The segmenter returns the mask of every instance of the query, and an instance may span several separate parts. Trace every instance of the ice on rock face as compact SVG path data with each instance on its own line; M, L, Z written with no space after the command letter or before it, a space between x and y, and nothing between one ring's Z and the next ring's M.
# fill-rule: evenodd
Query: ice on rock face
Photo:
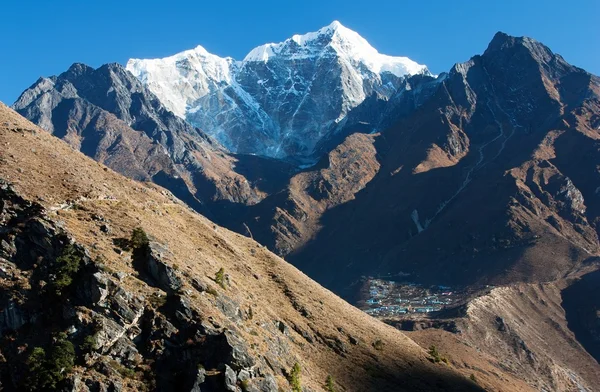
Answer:
M129 59L126 68L152 91L157 95L164 105L178 116L185 118L188 106L215 89L222 83L230 83L232 78L232 71L235 61L230 58L223 58L209 53L201 45L195 48L166 58L141 60L142 59Z
M404 76L428 72L427 68L405 57L394 57L381 54L358 34L336 21L316 32L293 36L282 43L271 43L254 48L241 62L213 55L200 47L161 59L143 60L131 59L126 67L153 92L157 95L167 108L212 135L233 152L254 154L280 158L294 157L299 158L311 156L318 142L336 130L344 120L348 112L362 103L367 96L375 94L387 100L393 94Z

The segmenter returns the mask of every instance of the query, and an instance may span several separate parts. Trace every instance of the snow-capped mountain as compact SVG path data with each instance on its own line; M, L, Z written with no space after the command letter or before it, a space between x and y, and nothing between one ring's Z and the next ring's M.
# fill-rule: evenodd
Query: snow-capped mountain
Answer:
M418 74L429 74L427 68L405 57L394 57L381 54L358 34L336 21L316 32L294 36L280 43L272 43L256 47L241 61L215 56L200 47L161 59L130 59L126 68L145 84L172 111L213 136L233 152L256 154L279 158L309 158L318 142L339 129L345 122L347 114L371 95L387 100L394 94L404 76Z

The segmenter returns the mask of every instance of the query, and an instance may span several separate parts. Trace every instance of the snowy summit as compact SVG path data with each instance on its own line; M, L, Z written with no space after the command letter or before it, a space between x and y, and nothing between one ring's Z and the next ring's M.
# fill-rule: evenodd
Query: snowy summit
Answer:
M389 72L397 76L426 72L426 66L417 63L406 57L395 57L381 54L356 32L345 27L339 21L335 21L315 32L293 36L285 42L265 44L254 49L244 58L244 62L253 61L266 61L275 56L295 51L290 57L297 59L315 57L320 55L325 47L330 47L346 60L366 65L369 70L376 73Z
M294 36L282 42L262 45L250 51L241 62L208 53L202 46L162 59L130 59L126 67L158 97L167 108L212 135L233 152L255 154L279 158L310 156L319 142L343 126L348 113L371 95L388 100L395 92L404 77L416 74L429 74L427 68L406 57L397 57L381 54L357 33L336 21L314 32Z

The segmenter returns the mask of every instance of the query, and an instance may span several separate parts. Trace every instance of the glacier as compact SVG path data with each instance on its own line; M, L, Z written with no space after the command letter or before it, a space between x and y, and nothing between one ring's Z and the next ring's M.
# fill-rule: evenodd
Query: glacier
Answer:
M315 32L294 36L280 43L270 43L254 48L240 61L211 54L201 46L161 59L130 59L125 67L154 93L169 110L212 136L232 152L311 162L319 143L344 127L348 113L371 95L386 100L392 97L405 77L417 74L431 75L426 66L417 63L406 57L397 57L381 54L357 33L335 21Z

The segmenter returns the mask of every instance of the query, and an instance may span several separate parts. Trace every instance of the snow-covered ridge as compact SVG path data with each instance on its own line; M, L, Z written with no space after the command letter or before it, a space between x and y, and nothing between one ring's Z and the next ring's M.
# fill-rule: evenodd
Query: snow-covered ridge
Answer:
M130 59L127 63L126 68L152 91L156 94L166 107L180 117L185 118L188 104L211 92L213 87L223 82L230 83L232 79L232 72L235 62L231 57L224 58L211 54L201 46L197 46L196 48L179 53L172 56L160 59Z
M342 126L348 113L373 94L384 100L392 97L404 76L429 72L426 67L404 57L382 55L358 34L336 21L314 32L294 36L282 42L263 45L254 49L241 61L213 55L200 46L162 59L130 59L125 67L151 90L169 110L215 137L232 152L249 153L280 158L292 157L300 158L310 156L320 141Z
M426 66L421 65L406 57L397 57L381 54L374 48L359 34L345 27L339 21L335 21L329 25L315 32L307 33L303 35L295 35L283 42L265 44L254 49L244 58L243 62L250 62L255 61L266 62L284 52L292 50L291 57L295 59L309 58L321 55L322 51L325 47L330 47L340 56L349 61L363 64L374 73L389 72L397 76L421 73L427 70Z

